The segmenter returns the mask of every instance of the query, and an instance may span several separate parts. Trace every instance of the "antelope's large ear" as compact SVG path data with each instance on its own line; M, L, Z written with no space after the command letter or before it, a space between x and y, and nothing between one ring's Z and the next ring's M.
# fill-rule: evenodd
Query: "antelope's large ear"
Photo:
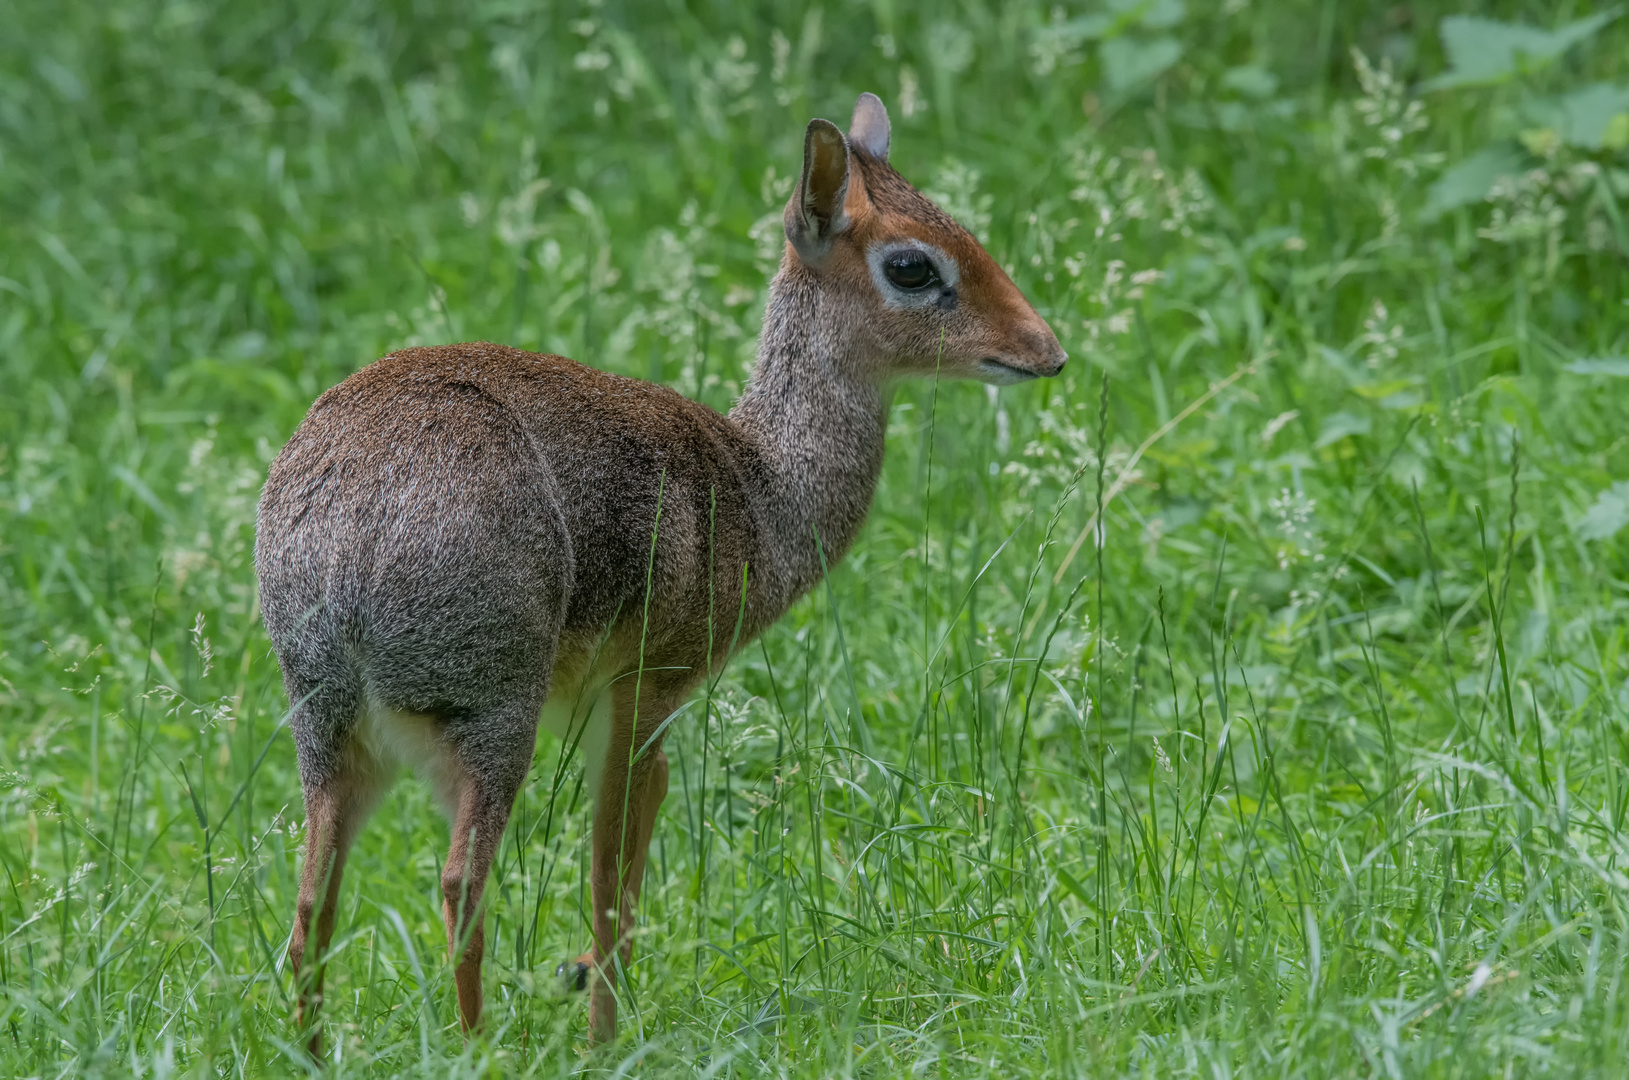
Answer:
M813 119L807 127L801 178L785 213L784 223L787 237L801 258L807 262L818 263L829 253L833 239L849 225L844 208L849 179L849 148L844 135L833 123L822 119Z
M850 144L882 162L887 160L890 140L890 124L887 112L880 98L868 91L859 96L854 109L848 136Z

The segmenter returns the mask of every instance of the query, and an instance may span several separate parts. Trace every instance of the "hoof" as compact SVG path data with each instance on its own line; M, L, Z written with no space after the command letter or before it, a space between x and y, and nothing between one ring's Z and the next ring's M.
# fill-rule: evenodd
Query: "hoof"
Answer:
M586 991L588 984L588 978L591 968L589 962L583 958L562 962L557 968L555 973L565 991L569 993Z

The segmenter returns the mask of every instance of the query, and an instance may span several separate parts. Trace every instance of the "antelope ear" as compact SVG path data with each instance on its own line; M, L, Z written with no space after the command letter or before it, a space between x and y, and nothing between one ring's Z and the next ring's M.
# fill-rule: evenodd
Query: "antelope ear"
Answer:
M849 225L844 206L849 180L849 148L844 135L834 124L821 118L810 121L806 133L802 175L784 216L786 236L802 259L817 264L829 253L833 239Z
M882 162L887 160L890 140L890 120L881 99L868 91L860 95L855 106L848 135L850 144Z

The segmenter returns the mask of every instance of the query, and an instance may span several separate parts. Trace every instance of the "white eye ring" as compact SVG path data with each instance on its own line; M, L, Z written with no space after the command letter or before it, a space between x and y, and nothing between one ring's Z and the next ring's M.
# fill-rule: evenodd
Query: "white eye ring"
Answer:
M899 240L876 245L867 251L867 262L874 284L887 307L898 309L918 309L939 306L945 291L954 291L959 280L959 267L956 261L938 246L920 240ZM905 252L919 252L927 257L939 279L938 286L904 290L889 280L886 271L889 260Z

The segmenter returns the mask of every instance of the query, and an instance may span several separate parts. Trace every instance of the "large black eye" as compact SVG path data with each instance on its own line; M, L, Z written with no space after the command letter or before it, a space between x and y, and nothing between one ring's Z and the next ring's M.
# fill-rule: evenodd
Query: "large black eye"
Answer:
M939 281L939 277L932 263L923 252L915 250L905 250L890 256L885 263L884 270L887 277L894 285L907 290L919 290Z

